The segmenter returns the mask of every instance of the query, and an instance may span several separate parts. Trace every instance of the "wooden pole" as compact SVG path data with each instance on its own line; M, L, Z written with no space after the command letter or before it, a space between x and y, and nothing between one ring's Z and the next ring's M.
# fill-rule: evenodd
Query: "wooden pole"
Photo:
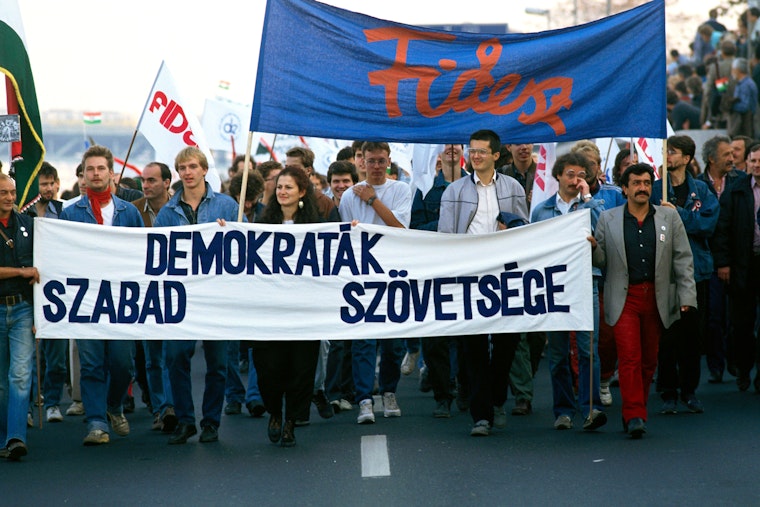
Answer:
M237 221L242 222L245 204L245 197L247 192L248 174L249 172L248 167L250 160L253 136L254 132L249 131L245 156L243 173L242 178L241 190L239 198L239 207Z
M43 426L42 419L42 410L43 406L41 390L42 389L41 382L41 375L40 368L41 370L40 347L40 340L35 338L36 360L37 391L36 402L37 400L38 414L38 425L41 430Z
M123 165L122 169L120 173L119 180L120 182L123 175L126 168L129 157L138 132L138 129L136 129L133 134Z

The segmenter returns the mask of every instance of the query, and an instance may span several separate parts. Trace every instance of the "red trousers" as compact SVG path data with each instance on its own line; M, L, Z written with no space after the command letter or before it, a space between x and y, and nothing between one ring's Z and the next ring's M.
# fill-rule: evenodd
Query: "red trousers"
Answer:
M647 404L650 387L657 364L658 348L662 327L662 323L657 308L653 283L647 282L629 286L626 301L621 315L614 328L618 359L618 369L622 406L623 419L627 422L634 418L647 419Z

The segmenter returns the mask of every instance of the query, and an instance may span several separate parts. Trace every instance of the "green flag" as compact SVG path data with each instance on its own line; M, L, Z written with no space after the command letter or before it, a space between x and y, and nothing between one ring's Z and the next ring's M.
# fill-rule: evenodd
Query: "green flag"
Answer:
M16 0L3 0L0 11L0 70L5 76L8 113L20 115L21 131L21 142L12 144L11 152L12 162L15 172L18 205L22 206L38 195L36 176L45 155L38 104L32 72L27 52L19 8Z

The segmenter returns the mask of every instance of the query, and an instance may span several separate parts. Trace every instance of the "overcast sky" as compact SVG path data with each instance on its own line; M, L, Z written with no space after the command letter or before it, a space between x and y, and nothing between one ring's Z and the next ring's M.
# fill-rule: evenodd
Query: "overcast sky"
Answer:
M173 0L132 0L121 2L97 0L18 0L21 12L41 110L78 109L97 111L120 111L139 117L161 61L166 60L181 92L196 114L201 115L204 100L217 94L220 79L231 82L228 98L249 104L252 99L265 0L217 0L201 3ZM486 23L508 23L513 30L524 32L543 31L547 26L547 17L525 14L525 7L555 10L560 0L327 0L326 3L385 19L411 24ZM714 0L676 0L668 3L668 37L672 35L676 21L694 17L704 21L708 7L713 7ZM552 28L568 26L573 19L554 10ZM686 21L686 31L693 34L699 22ZM599 6L599 17L603 17L605 1L594 0ZM569 10L569 0L560 2ZM736 22L723 20L732 27Z

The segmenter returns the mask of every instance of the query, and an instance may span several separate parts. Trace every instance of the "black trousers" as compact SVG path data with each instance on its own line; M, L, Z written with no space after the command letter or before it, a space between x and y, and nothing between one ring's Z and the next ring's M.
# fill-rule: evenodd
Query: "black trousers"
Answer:
M283 395L285 399L285 420L294 420L308 413L313 395L314 380L320 344L316 339L309 341L281 341L259 342L254 346L253 358L258 377L258 383L264 404L268 412L276 417L283 415Z
M520 340L520 334L492 334L489 342L489 335L474 335L463 338L471 392L470 403L470 411L474 422L486 420L493 424L493 407L503 405L506 401L509 384L509 374L516 350Z
M657 384L663 400L677 400L680 392L681 399L685 401L696 392L700 379L700 365L702 338L706 330L704 317L707 311L708 303L709 279L696 284L698 308L681 314L681 318L662 333L659 346Z

